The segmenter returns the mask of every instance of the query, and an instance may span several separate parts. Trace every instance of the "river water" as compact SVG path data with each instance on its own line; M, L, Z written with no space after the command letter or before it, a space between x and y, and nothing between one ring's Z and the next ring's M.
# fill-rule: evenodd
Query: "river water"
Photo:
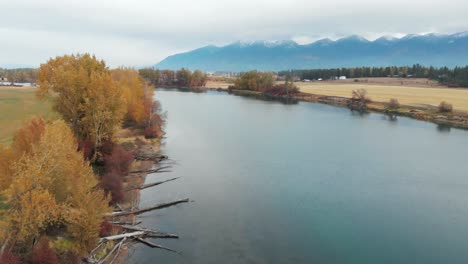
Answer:
M139 245L130 250L128 263L378 263L468 263L468 132L401 117L394 121L381 114L358 115L343 108L311 103L288 105L235 96L217 92L197 93L157 90L156 95L167 115L166 138L162 147L163 152L176 162L170 173L147 176L147 183L177 176L181 179L142 191L141 206L188 197L194 202L143 214L143 226L179 234L180 240L155 240L182 253L176 254Z

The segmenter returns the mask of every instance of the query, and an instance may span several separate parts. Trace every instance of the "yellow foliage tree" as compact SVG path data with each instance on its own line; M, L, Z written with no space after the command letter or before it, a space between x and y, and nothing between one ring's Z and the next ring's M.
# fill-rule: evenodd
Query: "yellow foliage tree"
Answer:
M126 110L125 102L122 95L122 90L113 80L110 71L104 62L97 60L95 56L85 54L83 55L67 55L50 60L45 64L41 64L38 75L38 83L39 85L38 96L43 97L49 97L53 99L55 110L62 115L63 119L70 124L76 136L80 139L88 140L94 143L95 149L99 148L103 141L111 138L116 127L119 126Z
M26 153L16 162L12 166L13 175L11 184L3 193L9 207L8 213L4 215L1 226L6 227L11 240L27 244L31 243L33 238L38 238L42 233L56 225L63 225L67 227L66 235L72 242L76 254L85 254L98 239L99 227L105 213L109 211L108 200L104 198L104 192L96 187L99 182L88 163L83 160L82 154L76 151L77 144L72 131L64 121L56 121L47 125L42 136L38 142L32 146L30 151Z

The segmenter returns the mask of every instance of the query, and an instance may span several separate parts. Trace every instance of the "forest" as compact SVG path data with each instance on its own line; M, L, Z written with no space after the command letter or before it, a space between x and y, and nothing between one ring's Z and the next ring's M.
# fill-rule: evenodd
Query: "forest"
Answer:
M301 80L306 79L312 80L321 78L324 79L329 79L340 76L345 76L349 78L386 77L422 78L427 78L439 81L441 83L453 87L468 87L468 66L451 68L445 67L427 67L417 64L410 66L400 66L378 67L365 67L345 68L323 69L279 71L278 76L292 76L300 78Z
M41 117L34 117L17 131L11 144L0 147L0 263L78 263L95 247L99 237L108 233L108 223L105 216L112 211L112 207L123 198L122 186L123 176L128 173L133 154L116 143L116 132L123 126L129 126L141 130L148 139L161 136L162 118L156 113L159 106L153 99L154 89L146 83L136 70L128 68L109 69L105 62L89 54L61 56L51 59L40 67L37 74L38 89L37 96L42 99L52 101L54 110L59 114L60 118L53 120L47 120Z

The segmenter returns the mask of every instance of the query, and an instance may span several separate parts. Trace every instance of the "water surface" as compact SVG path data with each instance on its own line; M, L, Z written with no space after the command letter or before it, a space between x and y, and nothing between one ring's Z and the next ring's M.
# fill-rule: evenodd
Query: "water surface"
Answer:
M179 251L181 255L137 245L130 255L129 263L368 263L468 263L468 131L439 127L434 124L403 118L392 120L381 114L357 115L343 108L311 103L289 105L234 96L216 92L198 94L158 90L156 96L167 113L167 138L162 148L167 155L177 162L170 173L152 175L147 178L148 182L174 177L182 177L176 181L142 191L141 206L188 197L195 201L159 211L146 213L142 217L144 226L180 235L180 240L161 240L155 241Z

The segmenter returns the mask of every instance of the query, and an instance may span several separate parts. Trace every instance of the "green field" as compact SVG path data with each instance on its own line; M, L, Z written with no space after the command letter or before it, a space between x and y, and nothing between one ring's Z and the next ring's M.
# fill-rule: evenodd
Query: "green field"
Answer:
M47 100L39 100L35 95L36 88L26 87L0 87L0 144L8 144L11 142L14 132L33 116L43 116L46 118L53 118L57 116L52 110L51 105Z

